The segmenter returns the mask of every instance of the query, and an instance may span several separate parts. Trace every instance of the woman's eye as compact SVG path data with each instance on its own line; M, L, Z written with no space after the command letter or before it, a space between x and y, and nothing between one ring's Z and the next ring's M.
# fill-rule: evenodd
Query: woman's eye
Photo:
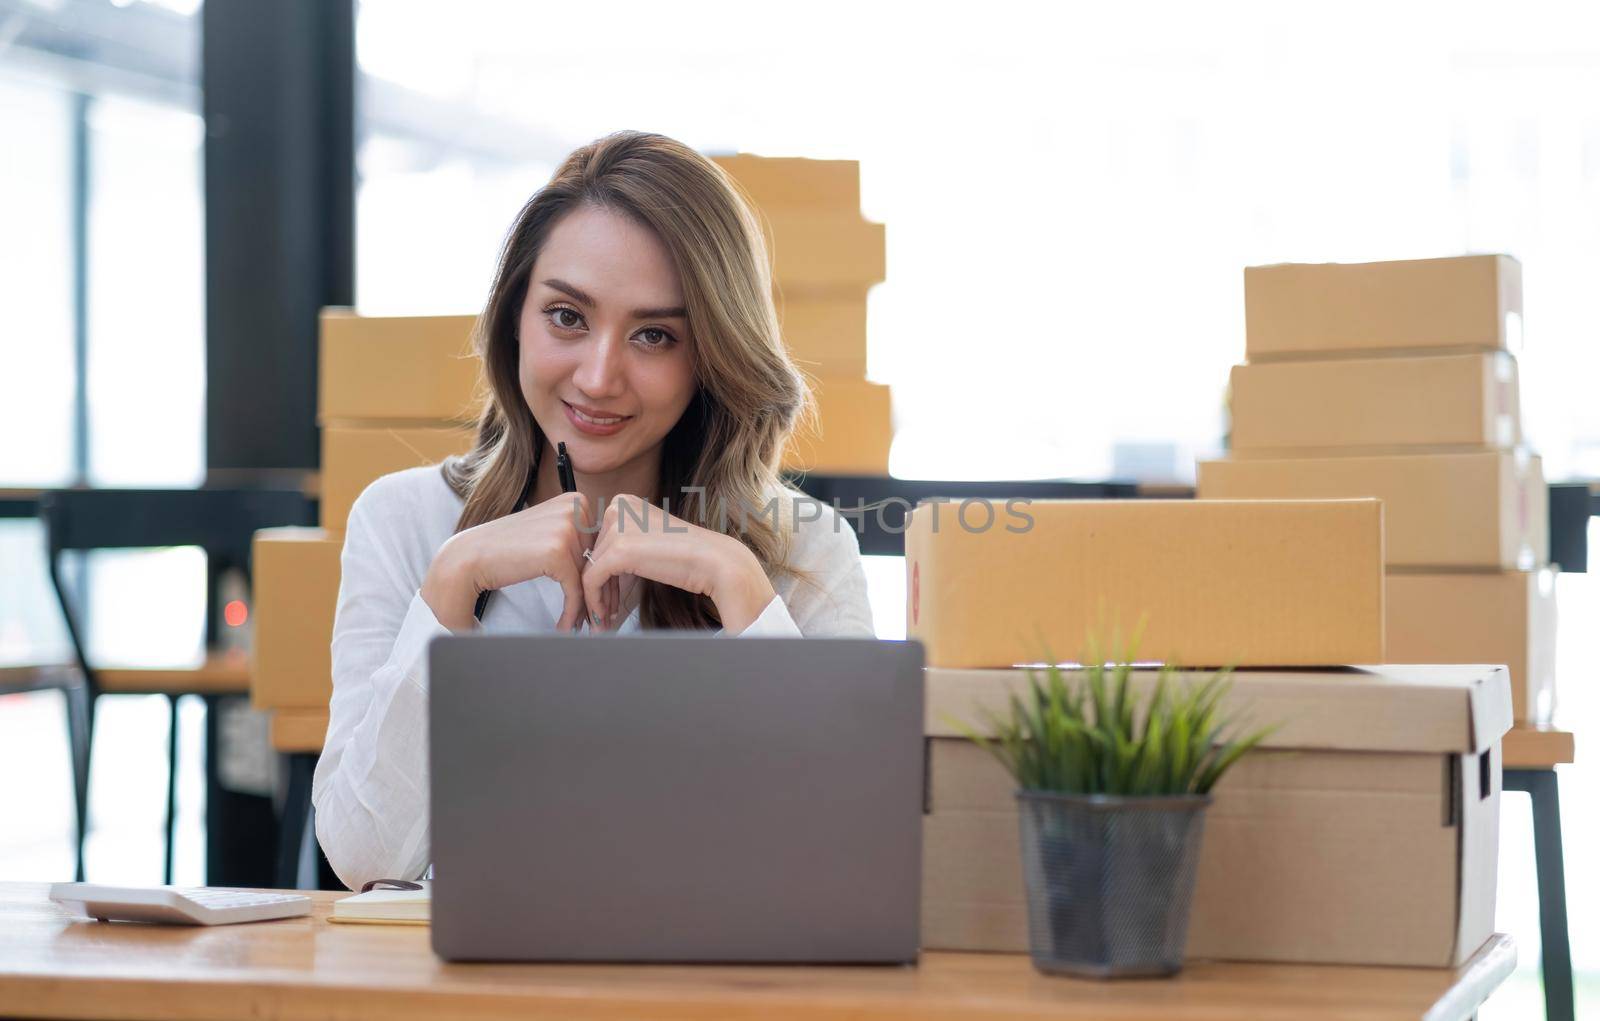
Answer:
M637 335L643 339L646 347L654 348L667 346L674 341L673 336L660 328L648 328L642 331Z
M574 329L582 323L582 317L574 310L560 305L547 311L556 326L565 329Z

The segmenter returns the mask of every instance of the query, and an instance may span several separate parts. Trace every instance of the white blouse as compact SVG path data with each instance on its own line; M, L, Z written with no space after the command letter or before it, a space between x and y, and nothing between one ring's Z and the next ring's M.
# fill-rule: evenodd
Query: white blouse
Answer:
M352 890L375 878L418 878L429 864L427 748L427 645L434 636L447 634L419 591L436 551L452 535L463 504L434 465L389 474L370 484L351 508L341 558L342 575L331 645L333 682L328 733L313 779L316 835L335 873ZM873 637L874 629L854 526L828 506L785 488L780 504L785 524L795 526L788 563L810 574L810 581L787 575L771 578L777 596L740 635ZM484 632L553 633L563 605L563 591L553 579L537 578L498 591L476 629ZM623 633L639 631L637 607L616 630Z

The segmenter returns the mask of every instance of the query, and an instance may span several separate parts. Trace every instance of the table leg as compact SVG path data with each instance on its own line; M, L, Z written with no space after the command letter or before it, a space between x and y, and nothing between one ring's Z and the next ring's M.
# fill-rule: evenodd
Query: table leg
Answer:
M317 755L295 753L286 755L289 772L289 778L280 826L277 870L277 885L285 890L298 888L301 855L310 813L312 783Z
M1557 773L1552 768L1504 771L1504 789L1522 791L1531 795L1541 934L1541 963L1547 1021L1573 1021L1575 1012L1571 955L1567 919Z

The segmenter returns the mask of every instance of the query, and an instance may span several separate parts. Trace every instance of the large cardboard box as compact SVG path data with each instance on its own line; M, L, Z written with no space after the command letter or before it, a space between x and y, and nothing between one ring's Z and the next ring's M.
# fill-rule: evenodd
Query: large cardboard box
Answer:
M1141 656L1193 665L1304 666L1384 662L1382 509L1379 501L1014 501L1004 504L974 500L959 504L921 503L911 514L907 534L908 636L924 641L930 667L999 667L1080 656L1087 630L1120 622L1124 634L1147 617Z
M1248 726L1280 725L1259 750L1247 755L1219 784L1207 813L1187 947L1189 957L1331 964L1449 967L1462 963L1491 935L1494 921L1500 784L1500 739L1512 722L1506 673L1495 666L1385 666L1360 670L1297 672L1239 671L1225 697L1222 709ZM961 726L985 728L978 706L1004 714L1006 697L1027 681L1023 671L928 670L926 706L930 769L924 836L923 948L930 950L1025 951L1029 945L1013 782L991 756L961 737ZM1138 671L1136 690L1147 698L1155 671Z
M1319 499L1377 497L1384 502L1386 560L1389 566L1494 569L1527 569L1548 560L1548 506L1540 459L1523 449L1513 452L1430 453L1410 455L1327 457L1287 459L1239 458L1199 462L1196 494L1203 499Z
M799 158L777 158L740 154L713 157L713 161L729 173L761 210L794 205L837 212L860 212L859 162L851 160L823 160Z
M1284 264L1250 267L1245 270L1247 357L1252 362L1280 358L1390 350L1518 348L1521 335L1521 268L1517 260L1503 254L1357 264Z
M447 457L466 453L473 446L475 431L471 426L440 426L392 427L332 426L322 430L322 452L320 518L323 529L340 531L345 528L350 508L363 490L380 476L415 466L437 464Z
M892 436L890 387L853 379L824 378L811 380L817 403L817 421L797 429L785 451L782 464L785 469L833 474L886 475Z
M786 299L804 295L858 293L885 279L885 225L866 221L855 211L836 213L793 207L764 208L768 247L772 257L775 289Z
M340 581L343 535L318 528L286 527L256 531L252 545L252 612L254 623L251 678L251 703L264 708L326 708L332 689L331 642Z
M1231 447L1238 452L1294 451L1366 448L1372 452L1403 447L1448 445L1509 449L1520 437L1516 365L1511 355L1500 353L1283 362L1234 366L1231 389Z
M362 317L347 309L326 308L322 311L319 353L319 425L355 421L475 421L480 406L477 391L481 363L472 350L473 316Z
M867 293L862 289L859 293L835 295L799 295L778 299L778 310L783 335L791 355L802 370L827 378L861 379L867 373Z
M1549 723L1555 707L1555 647L1557 631L1556 570L1546 567L1537 570L1481 573L1389 573L1386 585L1388 660L1394 663L1495 663L1508 665L1514 718L1523 723Z

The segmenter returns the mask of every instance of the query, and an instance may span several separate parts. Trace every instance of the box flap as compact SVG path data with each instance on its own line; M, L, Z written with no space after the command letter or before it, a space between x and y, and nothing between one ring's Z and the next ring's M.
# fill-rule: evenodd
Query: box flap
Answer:
M1496 744L1513 723L1508 670L1499 665L1385 665L1314 670L1235 670L1223 709L1245 729L1277 726L1262 747L1441 753L1480 752ZM985 731L986 711L1004 716L1010 693L1026 691L1027 669L975 670L927 668L925 732L930 737L961 737L967 727ZM1158 673L1154 669L1135 670L1132 684L1141 703L1149 695ZM1211 675L1207 671L1183 674L1188 683L1200 683ZM1082 671L1062 670L1068 684L1081 683Z

